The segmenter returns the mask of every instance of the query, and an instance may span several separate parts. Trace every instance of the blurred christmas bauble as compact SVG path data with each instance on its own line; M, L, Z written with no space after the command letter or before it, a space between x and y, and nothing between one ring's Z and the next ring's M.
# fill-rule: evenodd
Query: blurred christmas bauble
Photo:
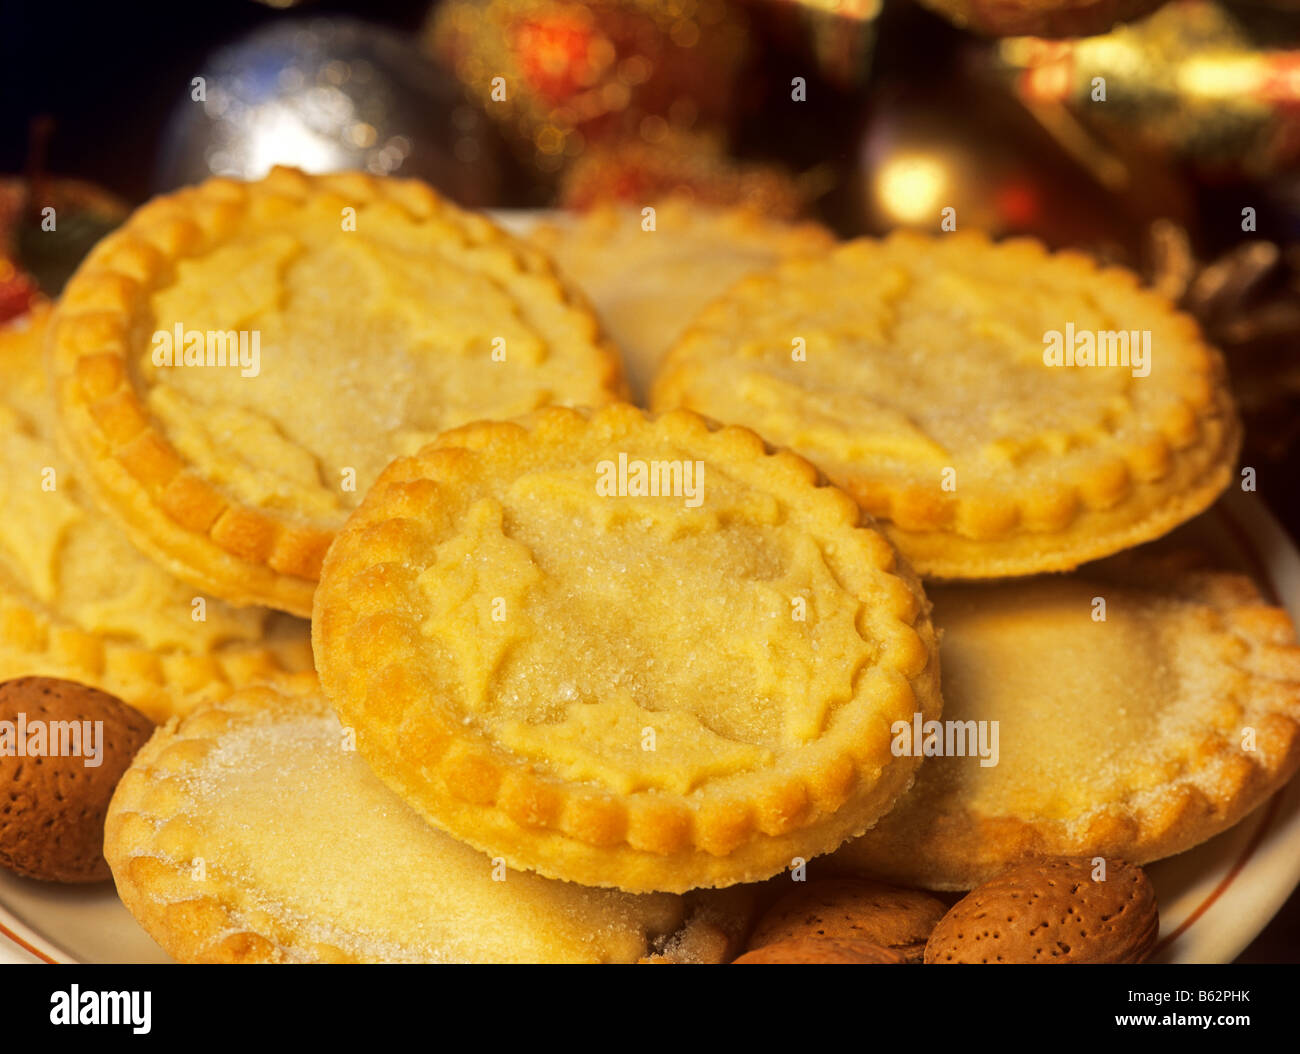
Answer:
M1165 0L919 0L928 8L942 15L955 25L988 36L1032 35L1042 37L1076 37L1105 32L1118 23L1137 18L1159 7Z
M1185 229L1169 221L1156 221L1149 230L1144 272L1153 287L1196 317L1209 341L1224 353L1232 386L1245 424L1244 460L1281 461L1295 450L1300 439L1300 331L1300 243L1287 245L1252 235L1209 260L1197 255Z
M426 46L456 72L467 97L508 131L523 157L542 173L557 173L590 144L635 138L654 144L672 133L726 128L735 116L740 88L737 77L750 49L748 22L738 5L728 0L603 0L578 4L563 0L449 0L434 7L426 31Z
M375 174L422 178L464 205L495 204L502 177L499 135L476 109L464 102L457 81L428 60L405 35L350 19L311 17L273 22L214 53L184 88L163 139L155 184L162 191L220 174L254 180L277 164L290 164L311 172L357 169Z
M982 72L972 62L957 60L950 75L923 87L908 80L882 80L873 96L873 106L857 151L860 206L866 226L879 232L903 226L933 232L948 229L983 231L995 236L1030 235L1055 248L1074 247L1113 257L1137 255L1146 225L1156 216L1172 216L1191 224L1192 191L1176 173L1146 159L1132 159L1109 152L1080 149L1072 140L1064 147L1055 130L1037 121L997 77Z
M1029 38L1001 41L996 56L1013 78L1018 93L1029 107L1059 106L1080 123L1080 132L1114 144L1131 144L1193 165L1202 176L1259 178L1291 169L1300 161L1300 21L1277 16L1263 18L1208 0L1174 0L1146 19L1099 36L1071 41L1045 41Z
M124 220L129 210L123 200L87 181L38 175L33 178L0 177L0 323L26 312L38 298L56 298L69 276L93 245Z
M871 66L871 57L876 35L876 25L884 0L768 0L751 6L751 14L764 44L763 66L770 66L773 52L797 53L802 56L811 54L818 72L837 88L856 89L864 82Z
M743 206L775 219L792 220L805 213L807 203L797 181L778 165L743 161L730 157L715 138L677 133L654 145L635 139L592 146L561 177L558 205L578 210L609 202L639 206L651 201L670 198L684 198L716 206Z

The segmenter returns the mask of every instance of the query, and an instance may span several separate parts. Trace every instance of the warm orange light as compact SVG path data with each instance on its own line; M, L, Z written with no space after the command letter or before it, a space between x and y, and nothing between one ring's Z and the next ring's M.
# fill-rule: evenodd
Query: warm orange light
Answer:
M882 209L895 220L905 223L917 223L934 219L943 203L943 198L950 188L948 167L939 159L931 155L913 154L891 158L879 167L875 176L875 195Z

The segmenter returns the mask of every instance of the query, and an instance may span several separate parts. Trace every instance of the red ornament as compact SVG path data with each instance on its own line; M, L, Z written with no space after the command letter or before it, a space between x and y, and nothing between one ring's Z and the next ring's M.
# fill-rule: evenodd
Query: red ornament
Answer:
M12 260L0 256L0 323L4 323L24 314L29 310L39 293L37 286L28 274L17 267Z
M1028 229L1040 220L1042 201L1038 189L1032 181L1024 178L1012 178L1003 184L995 193L997 211L1006 227L1016 229Z
M566 208L582 210L603 202L617 202L639 208L652 200L685 196L702 203L721 206L742 205L773 218L792 220L805 213L806 201L797 183L784 168L770 164L738 161L727 154L721 141L707 137L668 135L663 143L652 145L633 140L591 147L567 170L561 181L559 203Z
M514 46L522 73L530 89L548 105L555 106L566 102L590 83L594 72L588 56L589 49L595 38L588 23L570 14L562 12L546 16L523 19L515 29Z

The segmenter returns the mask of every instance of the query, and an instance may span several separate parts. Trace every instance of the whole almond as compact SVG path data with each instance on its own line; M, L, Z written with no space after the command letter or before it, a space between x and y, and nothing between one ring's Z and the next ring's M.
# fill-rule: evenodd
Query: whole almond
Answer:
M26 677L0 683L0 733L6 745L0 751L0 866L32 879L74 883L109 879L110 871L102 853L105 815L118 780L155 726L143 715L114 696L75 682L42 677ZM83 739L81 756L54 753L48 739L55 722L91 722L92 733L98 721L98 764L86 764L88 745ZM29 734L19 751L16 741L18 728L44 728L45 753L32 756L27 745L41 746Z
M798 885L769 908L759 921L749 941L749 948L754 949L796 937L825 937L863 940L898 951L908 961L920 961L928 937L946 911L946 904L930 894L865 879L845 878L816 881Z
M906 961L898 952L860 939L825 937L798 937L780 941L746 953L735 960L733 964L901 964Z
M1106 860L1104 880L1093 880L1094 866L1090 859L1053 859L1024 862L972 891L948 912L932 932L923 957L927 964L960 963L1138 963L1151 954L1159 928L1157 903L1152 885L1141 867L1116 860Z

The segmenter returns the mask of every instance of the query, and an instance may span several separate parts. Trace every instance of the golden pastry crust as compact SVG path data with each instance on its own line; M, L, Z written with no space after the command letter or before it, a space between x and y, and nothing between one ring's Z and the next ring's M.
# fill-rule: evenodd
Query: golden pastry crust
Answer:
M930 590L941 632L946 721L1000 720L999 764L982 768L977 757L933 757L926 761L911 792L874 829L832 857L830 863L936 889L969 889L1030 856L1101 856L1145 863L1184 851L1235 824L1287 781L1300 765L1300 648L1287 613L1264 602L1251 580L1233 573L1185 569L1180 556L1123 555L1072 576L986 586L952 586ZM1098 597L1105 601L1105 623L1093 620Z
M237 609L215 598L205 597L140 554L86 492L84 474L76 471L56 447L54 409L41 359L41 346L49 315L40 310L23 324L0 329L0 486L6 513L0 524L0 680L32 675L56 677L91 685L120 697L158 722L189 710L202 700L221 697L242 685L266 679L292 691L314 686L309 629L304 621L267 610Z
M993 578L1069 569L1158 536L1206 508L1231 480L1241 435L1220 355L1202 342L1195 322L1137 284L1136 276L1071 252L1050 254L1029 239L992 244L982 234L898 235L849 243L817 261L797 261L743 281L702 313L666 360L651 397L655 410L682 406L748 427L809 457L874 515L923 578ZM1151 350L1145 365L1053 366L1044 361L1050 332L1113 347L1107 335L1150 332Z
M928 607L918 582L848 496L823 482L812 465L788 452L774 452L747 429L717 426L688 411L651 418L629 405L589 412L551 407L517 423L482 422L447 433L416 456L392 464L344 528L326 561L313 620L314 649L324 689L378 775L435 825L470 844L551 877L636 891L723 886L770 876L800 858L826 853L873 822L909 785L917 759L891 757L888 729L893 720L939 713L938 673ZM683 497L605 497L596 492L601 472L622 456L702 465L702 502L692 509Z
M622 393L617 356L601 337L593 314L538 251L509 237L481 216L458 210L420 182L342 173L314 176L279 167L259 183L216 179L149 202L95 248L68 284L54 318L48 352L62 422L74 456L91 471L98 496L142 549L183 577L234 603L259 603L308 616L322 558L336 530L383 464L447 427L483 416L519 413L559 399L598 405ZM178 326L188 352L189 333L215 336L198 350L219 363L226 333L247 341L247 374L227 366L169 366L163 343ZM252 364L254 333L261 349Z
M559 216L537 225L527 239L547 252L590 298L612 339L622 352L634 400L643 405L657 367L689 323L708 304L741 278L792 258L825 253L836 243L833 234L816 223L781 223L748 208L718 209L677 197L655 203L655 230L644 231L641 210L606 203L584 213Z
M718 933L739 926L747 905L728 895L636 895L588 889L511 871L429 827L385 788L347 746L344 731L326 703L315 693L289 698L266 689L249 689L159 730L138 755L116 790L105 827L105 849L122 901L167 952L182 962L257 963L302 962L636 962L666 947L687 949L677 961L722 962L731 945L697 939L703 921L722 920Z

